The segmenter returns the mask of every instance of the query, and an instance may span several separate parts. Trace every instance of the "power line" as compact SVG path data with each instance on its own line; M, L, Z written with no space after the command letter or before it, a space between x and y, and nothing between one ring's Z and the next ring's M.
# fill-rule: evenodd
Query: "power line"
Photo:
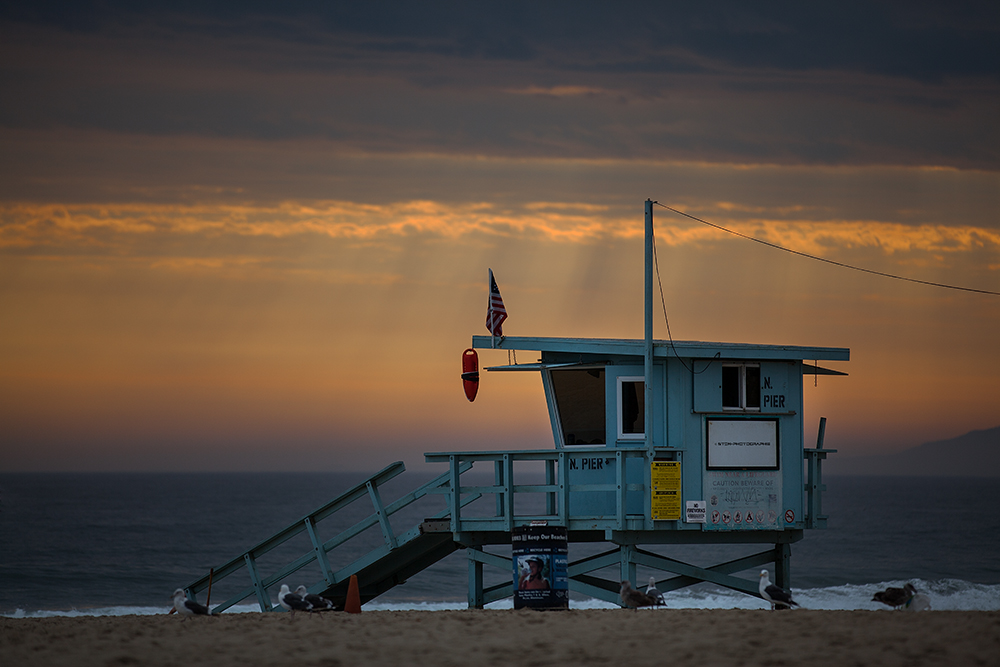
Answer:
M952 285L906 277L864 268L809 254L756 238L702 219L658 202L654 201L652 203L682 216L736 236L773 248L810 259L853 270L903 281L955 290L991 295L1000 296L1000 292Z
M657 279L659 287L659 291L668 338L671 349L675 356L685 369L694 375L701 374L708 370L714 360L718 359L721 355L717 352L713 359L709 361L703 369L699 371L694 371L694 360L692 360L692 364L690 368L678 352L674 344L667 314L665 303L664 291L662 287L662 282L658 266L658 260L656 251L655 234L655 230L652 235L652 245L654 264Z

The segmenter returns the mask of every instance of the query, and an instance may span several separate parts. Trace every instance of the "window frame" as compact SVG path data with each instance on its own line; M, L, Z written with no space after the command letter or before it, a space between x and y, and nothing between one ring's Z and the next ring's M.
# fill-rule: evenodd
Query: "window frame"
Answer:
M550 417L553 421L553 427L557 449L565 449L607 446L606 395L606 385L607 369L604 364L582 364L569 367L558 367L544 370L543 374L546 391L551 391ZM566 441L567 429L564 421L566 417L560 406L560 395L554 375L568 371L598 371L599 375L602 398L599 408L595 413L604 416L603 430L601 432L601 443L585 442L575 442L569 445Z
M750 412L757 413L761 412L760 397L760 388L761 366L759 362L739 362L735 363L723 363L722 388L721 405L723 411L731 413L738 412ZM739 405L725 405L725 398L726 394L725 385L725 368L738 368L739 372L738 381ZM747 368L753 368L757 369L757 380L758 384L757 393L757 406L747 406Z
M639 383L643 388L641 395L637 395L637 399L642 401L642 414L645 414L645 376L630 376L622 375L616 377L616 436L618 440L629 440L638 441L645 440L645 419L643 419L642 428L642 432L632 433L625 433L623 427L623 384L627 382L632 383Z

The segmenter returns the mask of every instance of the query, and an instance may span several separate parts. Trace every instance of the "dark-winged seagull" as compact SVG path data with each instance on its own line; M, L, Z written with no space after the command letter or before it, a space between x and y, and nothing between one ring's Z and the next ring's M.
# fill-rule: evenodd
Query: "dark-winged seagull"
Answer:
M768 569L760 572L759 592L762 598L769 602L772 610L779 609L789 609L794 606L800 606L792 600L790 593L775 585L770 582Z
M653 600L655 605L663 605L665 604L663 596L656 587L655 576L650 576L648 585L645 593L649 598Z
M889 587L883 591L879 591L874 594L872 601L880 602L894 609L898 609L903 606L908 604L917 592L914 586L910 583L906 583L903 588L893 587Z
M174 609L185 619L190 616L211 615L207 607L196 602L188 599L183 589L175 589L172 597L174 605Z
M621 584L620 595L622 602L627 608L636 609L640 607L655 606L655 601L644 593L638 590L633 589L628 580L623 580Z
M290 592L288 584L282 584L279 592L278 599L280 606L289 611L292 619L294 619L294 615L296 611L310 611L312 606L298 594Z
M311 606L310 611L317 612L334 610L335 606L333 602L328 599L316 594L309 594L306 586L301 585L296 589L295 594L299 596Z

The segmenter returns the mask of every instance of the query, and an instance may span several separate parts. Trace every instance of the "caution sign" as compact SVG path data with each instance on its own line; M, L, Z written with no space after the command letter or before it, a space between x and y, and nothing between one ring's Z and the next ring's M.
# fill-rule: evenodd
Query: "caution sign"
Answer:
M681 470L679 461L652 461L651 466L651 515L653 520L678 520L682 519L681 494Z

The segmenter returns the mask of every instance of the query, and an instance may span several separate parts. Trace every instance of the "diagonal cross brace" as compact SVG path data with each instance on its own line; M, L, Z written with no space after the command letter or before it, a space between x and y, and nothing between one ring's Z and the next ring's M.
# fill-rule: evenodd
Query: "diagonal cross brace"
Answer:
M702 582L708 582L759 597L758 584L729 574L774 562L774 550L769 550L705 568L700 567L639 549L635 549L633 558L635 563L641 565L681 575L657 583L657 587L662 593Z

